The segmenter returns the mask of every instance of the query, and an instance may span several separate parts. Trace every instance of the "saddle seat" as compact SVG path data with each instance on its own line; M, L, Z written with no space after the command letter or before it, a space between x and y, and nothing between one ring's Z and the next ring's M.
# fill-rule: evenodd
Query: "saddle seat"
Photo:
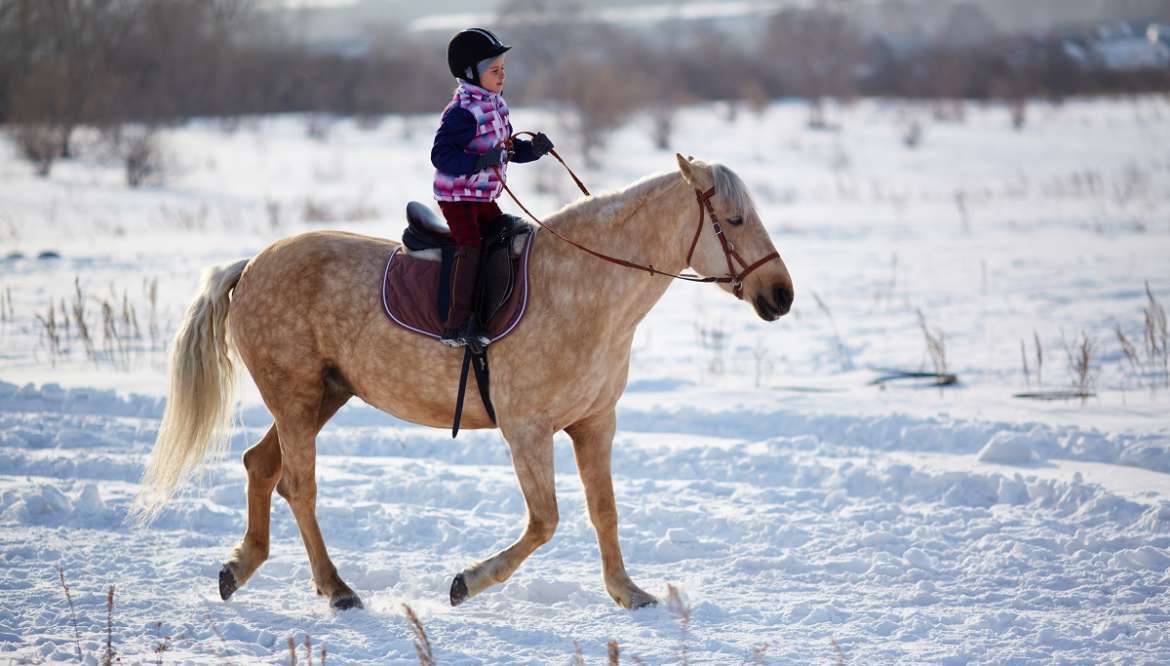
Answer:
M407 249L413 251L420 251L430 249L440 249L454 246L455 242L448 225L442 218L429 207L417 201L411 201L407 204L406 211L408 225L403 234L402 240Z
M406 206L407 227L402 236L402 241L408 252L419 258L439 261L441 251L454 249L455 241L445 220L430 207L416 201L410 201ZM481 230L485 251L496 238L502 241L513 241L511 248L513 257L517 257L523 246L523 235L531 231L531 226L518 217L503 213ZM439 250L440 252L427 252L430 250Z

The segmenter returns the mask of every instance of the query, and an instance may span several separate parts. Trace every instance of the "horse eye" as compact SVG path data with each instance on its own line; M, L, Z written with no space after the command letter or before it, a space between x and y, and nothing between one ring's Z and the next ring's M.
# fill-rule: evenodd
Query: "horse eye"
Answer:
M727 222L733 226L740 226L743 222L743 217L738 217L729 218Z

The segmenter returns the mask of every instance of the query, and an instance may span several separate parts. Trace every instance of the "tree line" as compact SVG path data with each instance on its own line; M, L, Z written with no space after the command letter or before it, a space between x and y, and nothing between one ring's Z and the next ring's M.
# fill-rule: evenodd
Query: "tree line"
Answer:
M48 141L62 157L70 155L72 129L80 125L117 128L127 123L163 124L193 117L226 117L283 112L316 112L358 116L437 110L453 85L444 62L445 37L415 35L403 29L385 28L358 53L329 52L306 43L251 0L0 0L0 125L52 127ZM820 100L865 95L931 98L1014 98L1170 89L1170 74L1166 68L1133 72L1087 71L1067 54L1059 39L1028 36L975 41L945 38L911 51L863 37L845 10L832 3L787 9L768 18L758 45L700 24L669 24L670 37L652 40L593 19L582 4L533 0L508 0L502 5L497 30L518 47L510 56L509 99L516 103L557 103L578 110L581 133L600 132L636 110L649 110L668 134L671 108L693 101L720 100L758 104L783 95L811 99L815 122ZM956 26L971 26L971 17L958 16Z

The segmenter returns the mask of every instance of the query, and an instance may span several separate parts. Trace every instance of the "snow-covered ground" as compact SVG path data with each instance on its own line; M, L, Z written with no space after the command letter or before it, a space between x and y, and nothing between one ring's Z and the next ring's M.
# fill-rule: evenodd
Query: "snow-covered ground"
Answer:
M315 594L295 523L283 501L274 502L272 557L228 604L219 600L215 574L244 529L244 474L237 457L269 423L249 381L228 460L210 462L203 486L190 488L148 529L123 522L160 418L167 383L165 345L204 265L250 256L275 239L322 226L397 237L406 200L429 199L432 116L388 118L375 128L337 122L324 140L308 138L302 117L249 120L233 133L214 121L166 131L166 184L128 191L116 164L93 157L59 164L45 181L0 143L0 657L21 663L77 660L74 627L57 568L70 586L82 652L94 662L105 647L107 587L116 586L111 642L126 662L153 661L158 636L170 637L165 661L288 662L287 636L327 648L329 663L417 662L401 603L419 613L441 663L571 663L575 641L589 662L602 661L608 639L645 663L1166 663L1170 652L1170 387L1143 339L1149 297L1170 302L1170 99L1153 97L1030 106L1027 126L1016 132L1005 108L968 106L963 122L938 122L923 105L866 101L831 113L836 130L810 130L800 104L776 103L759 114L712 105L680 113L671 142L678 152L724 162L743 176L795 280L797 295L792 315L770 325L713 286L676 284L638 330L628 390L620 405L614 465L623 550L634 581L662 598L673 583L691 609L686 625L665 606L628 613L613 606L599 580L599 557L567 440L556 441L561 522L556 535L505 584L453 609L446 602L452 574L515 539L525 512L504 444L493 431L450 434L403 423L353 400L320 435L319 516L334 560L367 609L336 614ZM600 168L581 172L594 191L617 187L674 165L673 152L654 149L647 119L637 119L611 137ZM552 161L514 167L510 181L537 212L550 212L575 194ZM871 386L882 368L930 368L918 313L945 342L947 364L960 384L942 389L902 380ZM1088 400L1041 402L1012 397L1016 392L1070 388L1076 379L1069 356L1085 338L1092 344ZM581 162L567 123L548 111L514 109L516 129L544 129L576 166ZM904 146L907 125L916 120L925 128L920 147ZM80 301L92 343L87 350L72 312ZM1137 364L1124 354L1118 330L1136 347Z

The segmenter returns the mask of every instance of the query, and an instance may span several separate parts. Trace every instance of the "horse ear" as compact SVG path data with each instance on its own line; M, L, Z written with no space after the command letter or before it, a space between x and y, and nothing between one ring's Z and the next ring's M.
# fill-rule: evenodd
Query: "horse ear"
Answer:
M692 158L686 158L676 152L676 156L679 168L685 181L696 189L705 190L711 186L713 179L707 171L707 167L700 162L694 162Z

